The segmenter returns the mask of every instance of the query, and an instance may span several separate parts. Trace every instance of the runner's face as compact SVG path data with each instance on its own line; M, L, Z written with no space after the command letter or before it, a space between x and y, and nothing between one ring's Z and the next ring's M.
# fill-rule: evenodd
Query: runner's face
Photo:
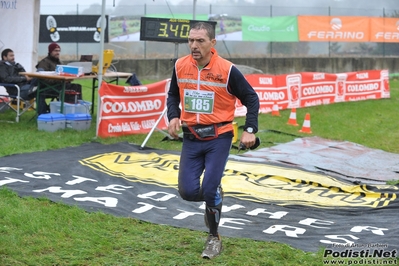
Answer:
M190 32L188 40L189 47L192 55L193 59L197 61L198 65L203 66L209 62L212 55L211 52L211 48L216 44L216 40L214 39L211 40L207 34L207 31L203 29L198 30L194 29L193 28Z

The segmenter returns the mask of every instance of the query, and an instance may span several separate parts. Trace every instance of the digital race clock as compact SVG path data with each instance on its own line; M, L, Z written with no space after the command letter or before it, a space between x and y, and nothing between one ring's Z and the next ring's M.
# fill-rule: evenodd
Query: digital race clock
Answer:
M196 20L179 19L169 18L159 18L145 17L141 17L140 36L140 40L157 41L164 42L187 43L190 29L195 23L200 21ZM217 22L213 21L202 21L211 24L215 28Z

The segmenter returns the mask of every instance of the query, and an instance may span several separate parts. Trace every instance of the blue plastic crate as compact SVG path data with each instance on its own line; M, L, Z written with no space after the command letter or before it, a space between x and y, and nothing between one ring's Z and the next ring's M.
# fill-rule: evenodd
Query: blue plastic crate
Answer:
M69 114L65 115L66 121L66 126L67 128L71 128L77 130L86 130L90 128L92 119L91 115L84 113L76 113L74 114Z
M48 113L46 114L42 114L38 116L37 120L38 126L38 130L42 130L52 132L62 129L65 129L66 121L65 115L61 114L53 113Z

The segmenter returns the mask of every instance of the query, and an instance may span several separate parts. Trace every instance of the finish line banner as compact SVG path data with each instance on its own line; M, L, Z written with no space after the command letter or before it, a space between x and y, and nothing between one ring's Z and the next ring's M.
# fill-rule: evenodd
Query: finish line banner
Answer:
M150 132L156 122L162 114L166 106L167 91L169 90L170 78L153 84L134 86L119 86L103 82L99 91L101 99L99 119L98 134L101 137L106 137L127 135L134 134L144 134ZM158 128L167 129L167 118L163 117L158 124Z

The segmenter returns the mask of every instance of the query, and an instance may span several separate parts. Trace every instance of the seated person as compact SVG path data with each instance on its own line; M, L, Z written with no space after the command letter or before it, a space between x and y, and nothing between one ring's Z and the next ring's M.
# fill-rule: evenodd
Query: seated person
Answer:
M57 65L62 65L62 62L60 60L60 56L61 48L57 43L53 42L48 47L48 56L42 59L36 66L38 71L55 71ZM45 101L45 98L58 98L59 94L62 89L62 81L57 80L53 79L49 79L44 82L50 85L56 85L54 90L45 91L41 96L39 94L39 101L38 114L49 112L49 107ZM65 91L72 90L80 93L79 99L81 99L81 84L74 84L68 81L65 85Z
M20 97L25 100L29 100L34 99L36 95L35 88L36 84L36 79L32 79L32 78L25 75L20 75L19 72L26 72L23 66L15 62L15 57L14 52L10 49L4 49L1 54L2 60L0 63L0 83L6 83L15 84L20 87ZM9 95L17 95L17 89L14 87L5 87Z

